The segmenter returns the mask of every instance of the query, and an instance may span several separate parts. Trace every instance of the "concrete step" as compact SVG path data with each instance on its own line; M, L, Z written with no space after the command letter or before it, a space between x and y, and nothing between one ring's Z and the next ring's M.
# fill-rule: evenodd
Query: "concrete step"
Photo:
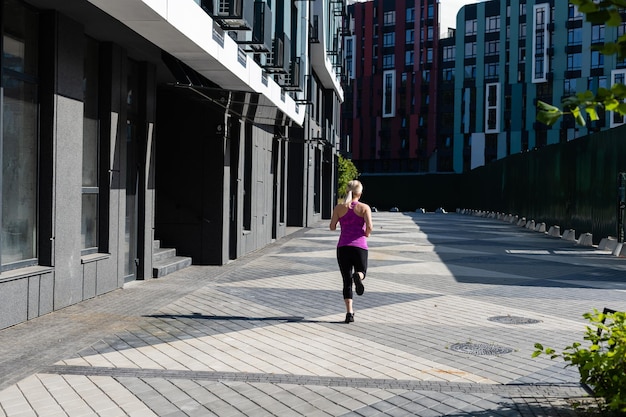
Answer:
M192 259L189 257L174 256L163 259L157 262L153 262L153 278L159 278L177 271L187 267L192 264Z
M177 255L176 250L177 249L171 248L162 248L158 247L160 248L155 248L153 251L153 255L152 257L153 263L162 261L168 258L174 257Z

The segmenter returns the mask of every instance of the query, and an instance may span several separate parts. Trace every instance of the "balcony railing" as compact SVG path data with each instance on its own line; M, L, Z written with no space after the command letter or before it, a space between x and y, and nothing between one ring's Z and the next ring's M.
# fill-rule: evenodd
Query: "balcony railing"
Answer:
M201 0L200 5L208 14L214 18L223 29L236 31L239 30L253 30L254 11L255 7L253 2L241 0Z
M268 72L273 73L279 73L286 74L289 72L290 56L291 46L289 36L288 38L284 32L274 39L272 50L272 52L266 56L266 63L263 68Z
M304 83L300 57L295 57L291 62L290 69L289 73L283 77L282 81L279 84L287 91L303 91L303 85Z

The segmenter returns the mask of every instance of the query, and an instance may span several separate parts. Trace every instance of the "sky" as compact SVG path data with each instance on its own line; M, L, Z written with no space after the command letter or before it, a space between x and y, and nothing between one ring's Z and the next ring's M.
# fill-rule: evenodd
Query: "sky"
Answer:
M456 16L461 7L467 4L470 4L478 2L478 0L439 0L440 4L440 31L442 34L446 34L449 27L456 28Z

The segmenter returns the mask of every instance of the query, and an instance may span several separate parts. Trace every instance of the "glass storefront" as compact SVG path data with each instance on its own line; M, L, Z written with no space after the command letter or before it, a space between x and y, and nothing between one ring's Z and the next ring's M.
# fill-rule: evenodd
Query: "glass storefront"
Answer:
M37 254L37 206L38 144L38 88L37 71L38 57L37 38L38 19L36 13L15 0L5 0L3 4L2 39L2 135L0 139L2 155L1 188L2 205L0 245L0 261L4 270L26 262L36 262Z

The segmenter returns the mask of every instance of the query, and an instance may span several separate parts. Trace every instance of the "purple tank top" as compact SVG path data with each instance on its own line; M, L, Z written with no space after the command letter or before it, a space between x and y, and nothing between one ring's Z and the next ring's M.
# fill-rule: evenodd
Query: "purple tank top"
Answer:
M339 218L339 222L341 227L340 235L337 247L348 246L352 246L364 249L368 249L365 233L366 227L364 218L359 216L354 212L354 208L358 203L358 201L350 204L349 209L345 215Z

